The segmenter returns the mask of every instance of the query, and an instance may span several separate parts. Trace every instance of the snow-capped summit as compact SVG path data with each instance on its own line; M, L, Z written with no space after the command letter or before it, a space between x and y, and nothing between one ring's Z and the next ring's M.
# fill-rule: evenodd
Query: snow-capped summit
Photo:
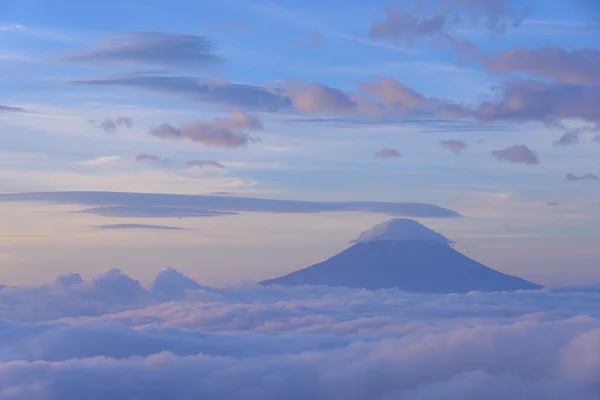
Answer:
M377 225L370 229L362 233L354 240L349 243L355 244L378 241L408 241L406 240L424 241L443 244L451 244L452 242L442 235L412 219L401 218L397 218Z
M195 290L202 289L202 286L190 278L184 275L178 271L170 267L161 270L156 276L150 289L153 294L169 298L174 298L183 295L186 290Z
M540 286L517 277L508 275L487 267L463 255L450 246L452 242L440 234L412 220L404 219L394 219L361 234L354 242L353 246L323 262L278 278L261 282L265 285L281 285L288 286L309 285L338 286L371 289L397 288L404 291L434 293L463 293L471 291L506 291L538 289Z

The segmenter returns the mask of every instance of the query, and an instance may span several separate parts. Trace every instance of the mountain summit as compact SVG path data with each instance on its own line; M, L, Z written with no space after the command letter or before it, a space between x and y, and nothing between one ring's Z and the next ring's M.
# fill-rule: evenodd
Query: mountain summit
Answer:
M351 242L353 246L323 262L281 277L261 282L264 285L279 285L288 286L311 285L336 286L371 289L395 288L410 292L441 293L463 293L471 291L507 291L540 289L540 286L522 279L493 270L465 256L451 247L452 241L416 221L408 219L393 219L360 234L358 238Z

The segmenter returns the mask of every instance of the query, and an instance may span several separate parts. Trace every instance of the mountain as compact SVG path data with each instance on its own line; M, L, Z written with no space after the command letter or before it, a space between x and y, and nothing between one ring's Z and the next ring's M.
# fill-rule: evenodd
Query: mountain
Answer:
M260 282L264 285L280 285L287 286L310 285L338 286L371 289L397 288L403 291L433 293L465 293L471 291L507 291L540 289L540 286L517 277L505 274L487 267L465 256L451 247L452 241L412 219L393 219L361 234L357 239L351 242L353 246L323 262L278 278Z

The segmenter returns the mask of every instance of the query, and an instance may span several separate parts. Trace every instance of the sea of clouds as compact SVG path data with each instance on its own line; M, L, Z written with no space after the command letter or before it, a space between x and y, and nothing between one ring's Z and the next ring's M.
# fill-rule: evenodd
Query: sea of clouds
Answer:
M53 285L0 289L0 399L78 399L206 399L369 400L424 399L600 399L600 289L588 288L552 289L511 293L417 294L391 290L370 291L339 288L307 287L294 288L264 287L252 284L226 289L202 287L172 269L163 270L150 288L143 288L139 282L113 269L88 282L76 274L59 277Z

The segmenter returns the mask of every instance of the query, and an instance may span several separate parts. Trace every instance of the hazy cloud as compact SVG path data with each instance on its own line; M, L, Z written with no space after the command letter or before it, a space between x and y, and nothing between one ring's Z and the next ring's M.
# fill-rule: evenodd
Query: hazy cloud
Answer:
M126 32L114 35L97 43L92 48L62 58L61 61L70 62L109 64L123 66L145 66L150 65L163 68L180 69L185 68L204 69L219 63L223 60L215 54L215 46L211 40L203 36L154 32Z
M169 226L160 225L138 224L111 224L107 225L101 225L92 227L99 230L158 230L189 230L186 228L175 227Z
M455 153L455 154L459 154L464 150L468 148L468 144L466 142L459 140L442 140L441 142L440 140L440 145L444 148L449 150Z
M158 163L167 164L171 162L171 160L167 158L160 157L158 156L145 153L144 153L137 155L134 159L135 161L140 162Z
M571 181L592 180L600 180L600 178L596 175L591 173L587 173L581 176L577 176L571 173L568 173L565 178L567 181Z
M324 41L324 37L322 33L318 31L311 31L306 40L294 40L292 41L292 45L298 47L314 47L319 45L323 43Z
M383 148L375 153L374 155L375 157L384 159L389 158L399 158L401 157L400 153L396 150L391 148Z
M36 193L0 194L0 201L9 202L39 202L53 204L70 204L91 207L82 212L106 216L127 217L197 217L227 215L232 213L245 212L287 213L366 212L397 216L432 218L453 218L461 216L456 211L430 204L409 202L321 202L263 199L246 197L199 195L159 194L112 192L43 192Z
M176 128L168 124L161 125L151 130L149 134L163 139L182 140L187 140L200 143L212 147L220 147L233 148L242 147L260 140L248 135L244 130L261 130L263 127L261 122L255 117L247 114L241 111L234 111L232 117L226 118L216 118L211 123L197 122L188 123L179 128Z
M515 163L521 163L531 165L535 165L540 163L538 158L536 154L531 150L527 147L523 145L513 145L504 149L492 151L492 155L499 161L505 161Z
M196 167L202 168L206 167L210 167L222 169L226 169L226 166L221 163L216 161L196 160L191 160L186 163L187 166L191 168Z

